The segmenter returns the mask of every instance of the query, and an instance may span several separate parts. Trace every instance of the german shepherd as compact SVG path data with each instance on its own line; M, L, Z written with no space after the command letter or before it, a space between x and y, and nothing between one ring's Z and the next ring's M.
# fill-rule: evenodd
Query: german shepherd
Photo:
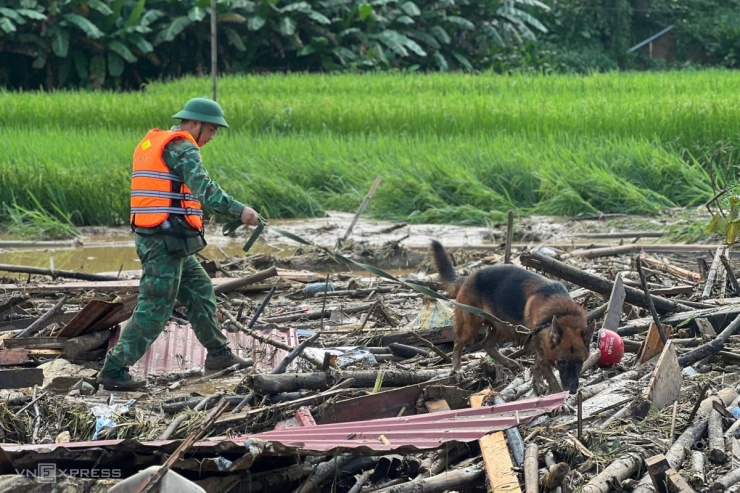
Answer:
M534 378L541 385L543 376L552 391L561 391L552 369L557 366L563 387L574 394L579 386L579 376L584 362L590 354L589 347L594 332L595 322L588 324L586 311L572 300L564 285L518 266L502 264L482 268L467 276L458 276L442 245L433 240L431 246L433 259L444 288L457 302L484 310L495 317L511 324L493 323L487 327L487 333L482 345L489 355L507 368L521 370L519 364L498 352L497 345L499 341L510 341L520 346L526 343L528 348L535 356ZM466 345L475 340L485 320L481 317L455 306L453 327L455 338L453 353L453 373L460 372L462 351ZM528 329L516 330L515 325L522 325ZM529 331L539 329L534 332L528 342ZM546 389L539 387L537 392L544 393Z

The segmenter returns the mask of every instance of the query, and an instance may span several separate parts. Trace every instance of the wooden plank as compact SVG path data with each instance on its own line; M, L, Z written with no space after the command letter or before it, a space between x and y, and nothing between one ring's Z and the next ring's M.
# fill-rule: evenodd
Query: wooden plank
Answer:
M716 337L716 332L713 327L713 326L707 319L702 317L695 318L695 322L701 334L708 336L712 338Z
M679 398L682 381L682 369L678 362L678 360L673 343L669 340L664 349L657 363L643 396L659 409L661 409L671 404Z
M513 470L513 464L509 452L508 446L503 432L499 431L485 436L479 440L481 450L490 487L489 491L493 493L508 493L512 492L521 493L521 489L517 476Z
M438 400L428 400L424 403L427 410L431 413L441 412L446 411L450 411L451 409L447 402L443 398Z
M10 348L24 348L29 349L34 348L57 349L61 349L68 338L54 337L35 337L14 338L7 338L3 340L5 347Z
M675 469L671 468L666 471L666 483L667 489L669 493L696 493L695 491L683 478Z
M21 348L16 348L12 349L6 349L0 350L0 366L12 366L19 365L27 363L32 362L28 350Z
M477 393L470 396L470 408L476 408L481 407L484 399L494 392L491 388L485 389Z
M666 482L666 472L670 469L670 465L663 454L659 454L645 459L645 464L649 475L655 488L658 493L668 493Z
M39 368L17 368L15 369L8 369L0 370L0 389L14 389L32 387L35 385L43 385L43 370Z
M658 355L663 351L664 345L660 337L658 329L653 321L648 329L648 333L636 360L636 364L641 364L646 362ZM667 338L670 338L671 334L671 326L663 325L663 329Z
M517 475L513 472L513 465L506 440L503 432L499 431L482 437L479 441L490 489L488 491L495 493L522 493ZM480 407L483 400L487 394L483 394L486 390L471 397L471 407ZM489 388L487 392L492 392Z
M124 304L120 302L109 302L101 300L91 300L77 314L57 335L60 337L76 337L84 334L98 321L106 317L109 313L120 310Z
M626 292L624 288L621 273L618 273L613 285L602 328L610 330L616 331L619 326L621 318L623 304L626 296Z

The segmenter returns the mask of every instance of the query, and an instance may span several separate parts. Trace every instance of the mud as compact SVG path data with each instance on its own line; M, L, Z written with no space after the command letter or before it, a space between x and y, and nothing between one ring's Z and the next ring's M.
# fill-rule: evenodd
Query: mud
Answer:
M403 270L411 269L424 260L425 250L433 238L441 242L447 247L476 248L494 253L502 253L506 234L506 224L492 224L484 227L440 224L411 224L363 218L355 225L345 247L354 254L355 260L371 263L381 268ZM140 265L134 249L133 235L128 227L82 227L81 246L37 249L0 247L0 263L96 273L119 273L128 277L135 277ZM581 237L577 235L613 233L621 231L666 232L672 227L708 219L705 210L680 210L653 216L606 216L586 219L536 216L515 219L513 237L515 243L531 248L567 243L574 246L587 246L600 243L634 242L635 238L603 240ZM336 248L355 216L349 213L329 212L326 217L289 220L273 220L247 254L254 257L253 265L273 262L281 267L299 270L338 271L345 269L326 254L304 255L310 249L279 234L276 229L284 230L323 247ZM201 254L208 259L226 261L234 257L245 257L242 249L252 230L243 226L231 237L222 236L221 225L209 224L206 237L209 244ZM666 241L666 238L642 238L636 242L651 243Z

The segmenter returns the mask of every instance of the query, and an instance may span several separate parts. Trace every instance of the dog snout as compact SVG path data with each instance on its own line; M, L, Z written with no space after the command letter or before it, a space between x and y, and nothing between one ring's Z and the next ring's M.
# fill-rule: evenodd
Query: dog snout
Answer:
M579 378L582 364L573 362L565 365L560 370L560 376L563 389L567 389L570 394L575 394L579 388Z

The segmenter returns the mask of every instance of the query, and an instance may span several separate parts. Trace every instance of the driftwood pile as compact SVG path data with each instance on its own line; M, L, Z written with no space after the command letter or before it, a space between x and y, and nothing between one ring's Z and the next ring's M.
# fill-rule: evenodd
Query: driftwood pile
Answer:
M61 357L83 368L98 368L109 338L128 316L135 303L136 282L87 279L83 282L8 282L0 299L0 327L5 349L0 350L0 387L7 389L0 405L1 443L35 443L91 440L96 421L89 409L92 404L124 402L133 397L138 401L98 438L181 441L179 449L167 451L169 466L210 491L288 491L411 492L474 491L637 492L740 491L740 399L737 385L740 380L740 293L731 252L725 247L693 245L627 245L575 249L562 245L500 251L450 248L460 273L506 259L563 281L597 324L623 336L626 354L617 366L599 368L595 339L578 394L566 396L563 407L527 423L471 441L449 443L439 449L388 454L350 449L325 454L273 451L227 473L202 464L208 455L191 448L197 437L246 437L305 419L316 424L340 423L515 402L535 397L530 373L514 374L494 363L474 344L465 355L466 372L457 378L449 376L452 341L448 306L400 285L336 263L330 273L285 270L288 261L261 255L216 262L204 259L219 294L219 314L225 330L244 333L283 355L271 369L257 368L261 355L252 355L256 366L204 375L199 368L151 377L147 391L125 395L95 389L94 377L71 378L66 387L52 386L38 365ZM440 290L435 276L422 274L429 267L424 252L416 251L402 257L424 259L398 276ZM296 347L267 334L267 330L297 331L299 343ZM374 250L352 243L349 253L372 265ZM131 472L164 460L163 455L150 455L129 465ZM501 349L531 367L531 357L506 346ZM188 324L182 310L175 310L174 323ZM237 462L233 451L220 452ZM10 458L28 461L20 452ZM386 251L404 250L396 244Z

